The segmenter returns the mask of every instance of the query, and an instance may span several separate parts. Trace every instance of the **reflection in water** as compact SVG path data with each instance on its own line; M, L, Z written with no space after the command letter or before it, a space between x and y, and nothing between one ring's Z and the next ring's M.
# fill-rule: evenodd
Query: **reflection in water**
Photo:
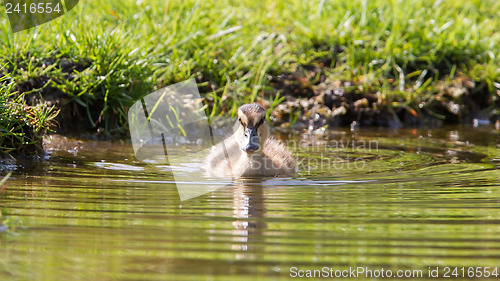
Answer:
M241 259L256 260L258 257L256 253L262 252L262 245L264 245L264 237L262 233L267 226L263 219L266 213L263 186L259 184L259 180L241 179L235 183L233 194L233 216L236 220L232 223L235 228L233 232L233 241L237 243L232 245L232 249L241 252L236 255L236 259ZM251 186L249 183L253 183Z
M186 173L199 167L159 166L137 162L129 143L83 142L64 139L59 145L54 138L49 146L50 158L15 170L0 193L0 220L7 228L0 229L0 280L26 280L49 281L70 279L77 280L274 280L287 279L290 267L317 269L326 266L341 269L352 266L399 269L426 269L430 266L469 266L498 267L500 243L500 180L500 134L496 129L480 128L475 129L454 128L442 129L333 131L318 138L321 142L317 146L314 139L296 135L292 140L305 139L296 153L311 168L302 170L292 178L243 179L236 182L218 182L228 186L181 203L172 172L173 168ZM321 166L323 159L349 160L362 157L365 162L364 168ZM376 148L353 149L353 144L377 142ZM180 147L191 156L197 148Z

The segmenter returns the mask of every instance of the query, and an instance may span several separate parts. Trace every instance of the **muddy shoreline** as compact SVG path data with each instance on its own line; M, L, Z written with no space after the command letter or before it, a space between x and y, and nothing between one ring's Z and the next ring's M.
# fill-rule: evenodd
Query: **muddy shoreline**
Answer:
M280 74L269 78L274 93L280 93L284 100L274 108L270 115L271 124L281 130L297 130L308 129L313 130L324 127L332 128L347 127L355 128L362 127L387 127L391 128L412 127L438 127L452 124L493 125L500 126L500 95L495 99L482 82L473 81L464 77L456 79L448 83L440 81L438 92L426 97L415 96L410 92L395 98L381 92L372 92L363 85L352 81L321 81L315 85L304 82L307 77L314 75L314 70L307 74ZM127 130L107 131L103 127L91 125L82 112L87 110L76 102L67 100L58 91L50 92L50 87L45 89L42 98L32 96L28 103L33 105L43 103L61 110L56 119L58 125L54 128L57 133L70 136L80 136L86 139L114 139L128 136ZM256 102L270 108L270 99L264 95L257 98ZM100 111L99 104L89 110L94 116ZM210 101L205 99L209 107L213 106Z

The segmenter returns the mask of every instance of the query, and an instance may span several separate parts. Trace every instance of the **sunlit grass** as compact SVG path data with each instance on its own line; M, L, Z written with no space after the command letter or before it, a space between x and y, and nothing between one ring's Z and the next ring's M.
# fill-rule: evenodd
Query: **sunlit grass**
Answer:
M428 99L437 93L439 83L465 77L474 81L496 99L500 78L500 52L498 46L500 42L500 2L492 0L446 1L365 1L361 0L347 1L302 0L282 1L141 1L83 1L73 10L61 18L30 30L12 34L6 17L2 18L0 26L0 57L11 75L9 81L18 86L9 89L28 92L32 95L58 93L64 97L62 104L74 104L87 127L102 127L108 130L119 130L126 125L127 109L135 100L157 88L189 78L197 78L204 96L215 109L215 114L234 114L238 105L262 99L274 101L278 91L270 84L270 77L285 72L293 72L299 67L320 69L326 78L322 83L341 80L355 82L357 92L380 93L390 106L394 101L402 106ZM317 81L313 78L303 83L314 85Z
M53 120L58 112L53 107L49 107L43 104L35 106L27 106L23 94L18 95L16 92L12 92L13 83L0 84L0 157L4 157L7 154L37 155L43 151L42 143L42 139L47 130L50 130ZM7 76L0 77L0 81L6 82ZM4 182L0 179L0 185Z

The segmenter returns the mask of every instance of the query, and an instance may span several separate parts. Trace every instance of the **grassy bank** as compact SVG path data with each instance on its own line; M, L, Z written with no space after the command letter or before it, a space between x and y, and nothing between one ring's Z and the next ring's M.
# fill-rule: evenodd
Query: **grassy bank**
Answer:
M42 139L47 130L49 130L58 112L54 107L49 107L45 104L41 104L34 106L27 106L23 94L19 94L13 91L14 83L7 83L8 77L4 76L0 78L0 158L10 155L23 155L27 156L40 154L43 150L42 143Z
M345 125L356 119L365 125L391 125L391 121L403 123L421 123L429 117L447 122L455 122L472 117L495 118L495 107L499 108L500 74L500 32L500 2L494 0L444 1L361 1L303 1L299 0L257 1L141 1L100 1L80 1L76 8L59 19L27 31L12 34L5 15L0 24L0 59L10 77L6 82L14 84L8 92L25 93L26 100L33 105L43 100L62 109L58 120L63 131L79 127L89 130L102 128L111 133L125 131L127 109L135 100L157 88L193 77L200 83L200 89L215 114L234 114L238 105L249 102L282 102L282 107L277 107L272 119L276 124L305 123L318 113L324 122L319 124ZM282 98L276 99L278 92Z

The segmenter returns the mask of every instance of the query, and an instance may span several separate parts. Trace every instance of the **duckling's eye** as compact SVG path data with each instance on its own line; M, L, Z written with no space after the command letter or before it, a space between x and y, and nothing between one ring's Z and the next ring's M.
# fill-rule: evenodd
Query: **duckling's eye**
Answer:
M238 120L241 124L241 125L245 126L244 125L242 121L240 116L238 119Z
M262 117L259 122L258 121L257 127L261 125L261 123L262 125L265 119L265 117Z

